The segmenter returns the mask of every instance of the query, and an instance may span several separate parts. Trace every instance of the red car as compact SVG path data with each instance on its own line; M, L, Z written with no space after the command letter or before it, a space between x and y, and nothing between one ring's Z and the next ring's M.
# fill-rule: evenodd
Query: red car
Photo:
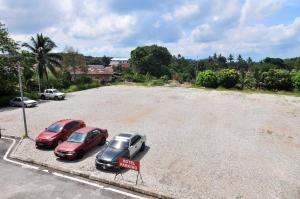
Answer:
M64 141L75 131L86 126L85 123L81 120L64 119L54 123L47 128L42 132L39 135L36 139L36 147L55 147Z
M106 143L106 140L108 136L108 133L106 129L102 129L90 127L86 127L78 130L73 133L70 136L66 141L57 146L54 152L57 157L65 158L70 159L81 158L87 151L91 149L95 146L98 145L102 145Z

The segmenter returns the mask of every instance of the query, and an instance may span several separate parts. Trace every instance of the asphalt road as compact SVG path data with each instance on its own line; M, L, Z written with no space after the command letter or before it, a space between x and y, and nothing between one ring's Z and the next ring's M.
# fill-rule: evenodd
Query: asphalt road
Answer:
M47 198L51 199L70 198L74 199L87 198L91 199L95 198L100 199L126 199L131 197L126 196L116 193L101 189L77 182L75 182L62 178L37 170L32 170L24 168L20 166L9 163L3 160L3 156L4 156L11 143L11 142L0 139L0 199L8 199L12 198L17 199L26 199L30 198L34 199L39 198L47 199Z

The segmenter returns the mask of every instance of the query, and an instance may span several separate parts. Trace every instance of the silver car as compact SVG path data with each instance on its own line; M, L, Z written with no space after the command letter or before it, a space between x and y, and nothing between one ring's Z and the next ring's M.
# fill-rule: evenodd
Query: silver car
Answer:
M24 102L24 106L27 107L33 107L37 105L37 101L33 100L31 100L31 99L27 97L23 97L23 101L22 103L22 98L20 97L16 97L14 98L9 102L11 106L13 106L22 107Z
M118 158L122 157L125 158L132 159L137 153L145 150L146 144L146 137L147 136L136 133L126 132L120 134L116 136L110 141L106 147L97 154L95 163L97 168L102 169L109 169L109 168L113 169L118 167L117 164Z

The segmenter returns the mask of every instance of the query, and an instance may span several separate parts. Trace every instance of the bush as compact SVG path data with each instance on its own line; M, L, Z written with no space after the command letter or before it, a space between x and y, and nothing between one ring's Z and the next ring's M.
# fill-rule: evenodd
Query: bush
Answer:
M16 97L12 95L13 96L1 96L0 99L0 107L2 107L9 106L9 102L12 98Z
M214 72L210 70L204 70L206 71L199 72L197 76L196 83L197 85L210 88L216 88L218 85L218 80L216 75L215 72Z
M91 83L87 84L83 84L83 83L75 85L71 85L71 86L63 91L67 92L73 92L83 90L94 88L100 87L101 85L99 81L94 81Z
M262 76L261 81L264 88L272 90L290 90L294 87L293 86L291 75L289 71L288 70L280 69L270 69L269 71L265 72L262 73Z
M300 90L300 71L299 71L293 76L292 81L293 79L293 86L298 90Z
M161 79L151 79L153 80L146 81L145 84L147 86L162 86L166 83Z
M231 88L235 86L237 85L235 84L237 84L239 80L239 76L238 72L234 69L224 69L219 72L219 84L225 88Z

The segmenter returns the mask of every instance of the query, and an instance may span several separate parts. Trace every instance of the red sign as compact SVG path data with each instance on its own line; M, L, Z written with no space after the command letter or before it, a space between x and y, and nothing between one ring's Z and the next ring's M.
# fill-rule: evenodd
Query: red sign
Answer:
M133 170L140 171L140 161L126 159L124 158L119 158L118 161L118 166L120 167L129 169Z

